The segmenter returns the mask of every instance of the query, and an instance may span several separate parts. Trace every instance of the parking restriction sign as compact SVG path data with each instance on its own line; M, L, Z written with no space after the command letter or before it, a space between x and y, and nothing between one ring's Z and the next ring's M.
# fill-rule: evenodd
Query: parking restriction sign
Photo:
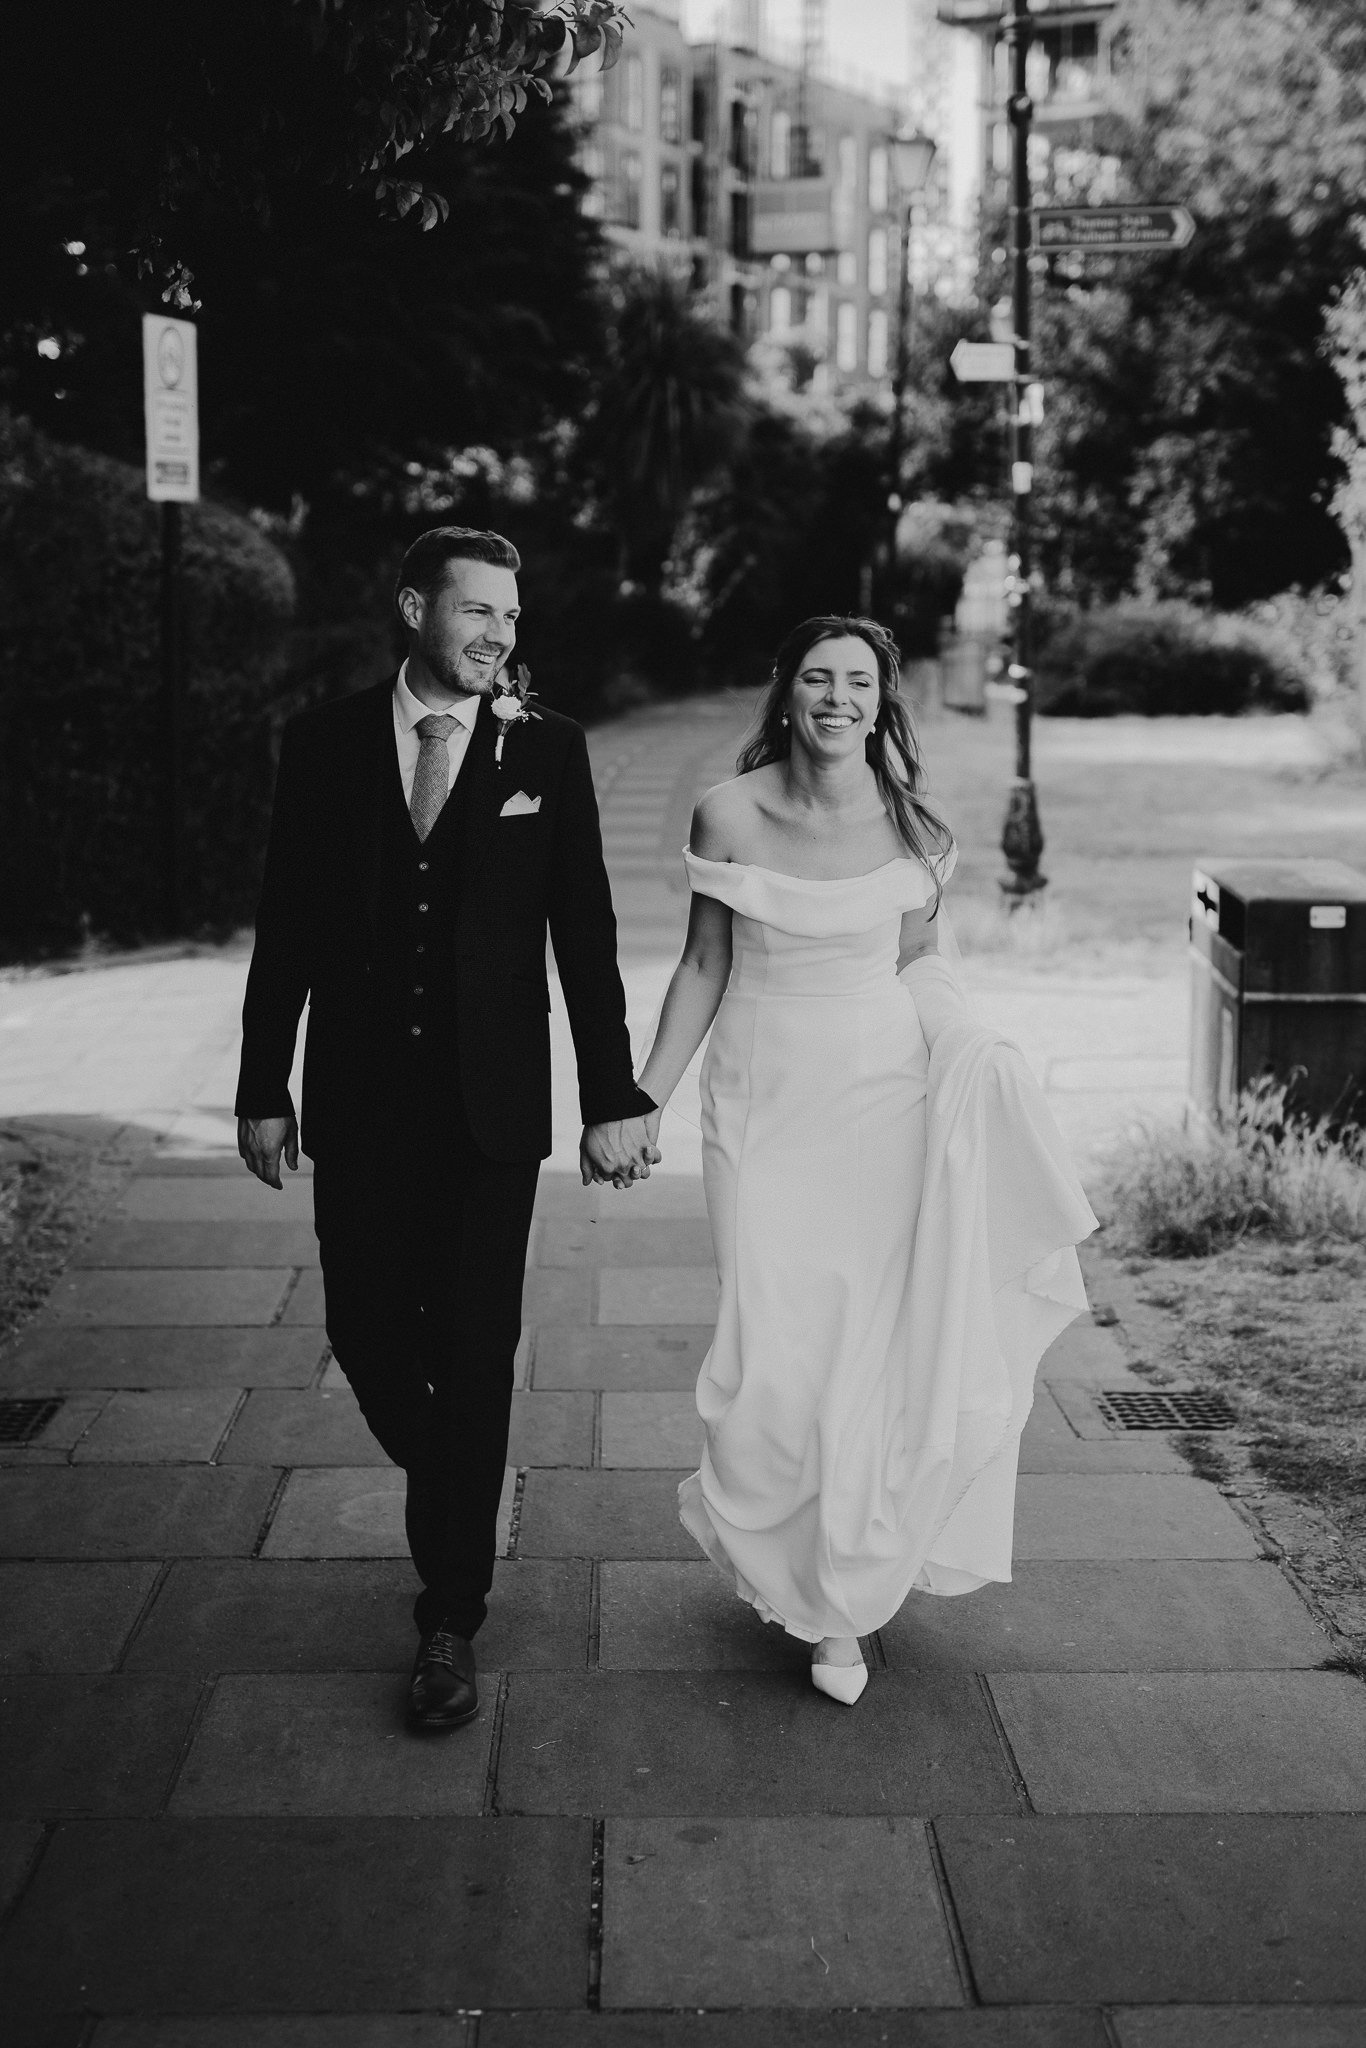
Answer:
M152 314L143 315L143 340L147 495L154 502L190 503L199 499L199 447L196 330L193 322Z

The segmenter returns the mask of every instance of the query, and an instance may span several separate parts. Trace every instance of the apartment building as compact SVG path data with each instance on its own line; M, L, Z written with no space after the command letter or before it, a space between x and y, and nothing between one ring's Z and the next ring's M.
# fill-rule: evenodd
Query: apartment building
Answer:
M898 125L898 111L885 97L832 77L829 70L752 32L689 46L674 5L662 4L632 8L633 28L616 68L575 86L576 106L584 128L581 160L595 183L590 202L615 249L628 261L677 264L725 324L748 342L766 342L789 362L796 383L839 392L880 382L888 375L896 313L898 224L887 138Z
M694 150L691 139L691 54L680 24L678 0L657 0L657 4L632 6L632 26L615 67L575 81L573 97L583 133L579 160L593 182L586 206L602 222L608 239L624 260L651 265L664 261L691 268L693 231L690 183Z

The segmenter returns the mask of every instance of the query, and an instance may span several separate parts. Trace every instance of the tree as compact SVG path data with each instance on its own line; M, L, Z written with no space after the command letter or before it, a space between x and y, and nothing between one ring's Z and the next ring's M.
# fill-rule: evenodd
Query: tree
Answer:
M1341 471L1335 438L1343 420L1343 393L1322 356L1325 310L1356 261L1354 221L1366 175L1365 20L1353 0L1123 0L1116 18L1122 62L1104 143L1121 161L1127 198L1190 203L1199 232L1184 252L1087 261L1081 278L1056 280L1039 293L1036 357L1049 392L1039 447L1037 511L1042 564L1054 583L1085 600L1133 591L1196 597L1235 607L1293 585L1318 586L1342 573L1347 551L1330 509Z
M1351 547L1353 592L1357 617L1355 648L1358 692L1366 731L1366 268L1355 270L1328 312L1326 324L1326 354L1344 389L1348 411L1347 423L1340 429L1334 445L1344 471L1332 507Z
M0 145L8 159L8 181L101 195L108 243L162 283L167 300L192 306L194 278L183 237L186 213L208 197L238 205L266 223L286 193L304 183L364 195L390 217L416 215L429 230L448 212L446 192L427 177L419 152L444 137L479 141L497 128L507 137L533 94L548 100L551 81L583 62L599 66L616 60L626 16L616 0L469 0L196 0L142 0L134 7L112 8L102 0L69 0L58 12L41 0L19 0L27 20L8 19L7 101ZM75 60L56 67L52 44L58 33Z
M745 419L743 351L737 341L694 304L685 285L666 270L634 272L621 283L608 337L607 360L585 449L619 542L622 576L657 596L674 536L691 495L737 447Z

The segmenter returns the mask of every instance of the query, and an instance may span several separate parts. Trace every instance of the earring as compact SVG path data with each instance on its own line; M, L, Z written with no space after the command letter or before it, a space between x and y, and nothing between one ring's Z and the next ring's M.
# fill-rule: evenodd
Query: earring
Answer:
M785 729L789 724L789 719L787 714L783 714L781 718L781 724Z

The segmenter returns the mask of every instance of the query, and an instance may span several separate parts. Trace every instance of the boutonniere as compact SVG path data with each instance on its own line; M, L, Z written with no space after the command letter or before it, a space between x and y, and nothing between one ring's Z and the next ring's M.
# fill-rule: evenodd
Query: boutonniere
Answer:
M530 674L525 664L519 664L515 678L510 678L505 674L491 701L491 712L499 727L495 750L495 763L500 769L506 735L510 727L533 718L539 719L541 714L531 708Z

